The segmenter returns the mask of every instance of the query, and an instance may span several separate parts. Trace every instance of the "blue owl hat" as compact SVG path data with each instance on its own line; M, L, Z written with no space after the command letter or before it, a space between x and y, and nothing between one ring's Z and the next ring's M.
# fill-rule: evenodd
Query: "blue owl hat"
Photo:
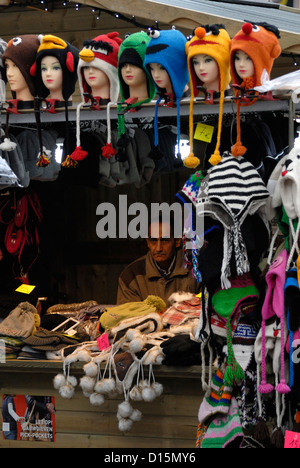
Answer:
M179 31L174 28L169 30L153 30L149 31L150 40L147 46L144 62L145 67L153 80L150 67L150 63L157 63L164 67L168 73L170 79L177 108L177 129L178 149L180 146L180 101L183 96L185 88L189 81L188 67L185 47L187 40L185 36ZM155 109L155 138L154 142L156 147L158 146L158 127L157 123L158 117L158 106L163 96L161 90L158 89L159 95Z

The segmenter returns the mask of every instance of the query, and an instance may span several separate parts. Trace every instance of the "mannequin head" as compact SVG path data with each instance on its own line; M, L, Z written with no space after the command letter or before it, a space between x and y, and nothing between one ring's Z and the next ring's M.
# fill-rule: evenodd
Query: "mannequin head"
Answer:
M83 69L83 76L88 86L90 87L92 96L96 96L105 99L110 99L110 82L108 77L105 72L98 68L91 66L84 66Z
M118 55L120 46L122 42L118 32L110 32L110 33L99 35L93 39L84 41L82 49L79 54L78 73L79 88L84 101L87 102L89 98L83 95L86 93L102 99L108 99L112 102L117 102L119 95L118 62Z
M204 88L215 91L220 92L220 85L219 68L217 63L215 59L208 55L202 54L198 54L192 57L192 64L194 68L195 73L200 82L202 83Z
M254 76L254 66L253 62L249 56L244 52L241 50L237 50L234 55L234 58L233 56L235 70L237 75L243 80L246 78L250 78L250 77Z
M167 71L161 64L157 63L150 63L148 68L150 69L151 75L157 87L157 88L165 90L166 94L171 94L172 92L172 84L169 75Z
M138 101L146 100L149 98L147 81L147 77L145 71L141 68L131 63L125 63L121 67L121 76L124 83L128 86L129 92L129 98L138 98Z
M63 84L63 73L62 68L59 61L56 57L50 55L44 56L41 61L41 75L43 83L50 93L50 98L54 99L63 100L62 90Z
M198 85L208 89L221 92L226 90L230 82L230 38L223 25L207 25L198 27L194 31L194 35L191 40L186 43L186 52L191 85L194 96L199 95Z
M6 59L5 64L7 80L11 91L15 96L15 98L24 101L30 101L34 99L30 91L23 75L21 71L13 61L9 59Z
M118 73L120 85L120 92L122 101L124 101L130 97L138 99L138 102L143 101L149 101L155 97L156 91L155 86L144 65L144 61L147 45L150 39L146 32L141 31L141 32L130 34L125 38L120 47L118 59Z
M37 35L24 35L22 36L16 37L10 40L4 53L3 52L2 60L6 70L8 82L13 96L13 98L25 101L33 101L33 97L36 95L35 81L30 73L31 66L34 64L38 48L40 43Z

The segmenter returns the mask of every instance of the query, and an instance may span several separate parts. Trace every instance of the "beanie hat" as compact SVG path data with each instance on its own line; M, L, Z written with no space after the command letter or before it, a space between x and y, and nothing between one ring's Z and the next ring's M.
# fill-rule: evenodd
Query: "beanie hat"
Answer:
M3 335L27 339L35 330L36 324L35 317L38 313L35 307L31 304L27 302L24 302L19 304L16 308L12 310L8 316L0 323L0 335Z
M127 36L122 43L119 50L118 61L118 73L120 88L121 103L118 107L118 135L119 139L117 143L118 151L117 160L126 160L125 151L126 153L127 140L125 137L125 121L124 114L122 111L122 104L128 100L130 96L129 86L123 81L121 70L123 66L127 63L134 65L144 70L146 76L148 92L148 97L144 100L131 103L129 101L127 104L126 110L132 110L154 99L156 94L156 89L153 81L150 77L147 70L144 65L144 60L147 46L150 40L150 38L146 32L143 31L134 33Z
M35 96L36 94L35 80L34 79L30 72L30 70L35 61L38 49L40 45L38 35L32 34L19 36L14 38L9 41L6 49L2 57L3 64L5 64L5 59L11 59L20 70L23 76L32 95ZM12 92L14 97L15 92Z
M230 46L230 65L233 82L234 85L240 85L247 89L251 89L262 84L270 79L270 75L273 65L274 59L280 56L281 50L279 43L280 33L276 26L271 25L267 23L252 23L248 22L243 24L242 29L232 38ZM235 67L235 53L240 50L249 56L253 63L254 69L254 76L247 78L243 81L237 74ZM240 98L236 100L237 109L237 142L232 148L232 154L235 156L243 155L246 151L241 142L240 119L240 106L250 105L254 103L256 99L251 99L242 103ZM235 90L235 94L238 95L238 90Z
M284 332L285 328L284 317L285 312L284 301L284 292L286 277L285 271L288 257L287 251L284 249L271 264L266 275L267 290L262 308L262 378L261 383L258 389L260 393L269 393L274 389L273 386L267 383L266 378L265 355L266 357L265 338L266 321L275 316L280 319L281 335L281 382L276 386L275 390L281 393L287 393L291 391L285 381L284 362L284 349L285 341Z
M209 161L213 165L217 164L221 159L219 151L222 123L223 104L224 100L225 92L230 82L230 38L223 25L201 26L195 29L193 38L186 43L186 51L191 90L190 107L190 119L189 123L190 133L190 141L191 151L188 157L184 161L184 166L193 168L197 167L200 162L198 158L194 156L193 151L193 102L198 93L197 86L202 85L194 70L192 59L195 55L203 54L211 56L217 63L219 70L220 109L219 114L218 130L216 147L214 153Z
M151 74L150 63L157 63L164 67L168 73L172 86L173 93L177 108L177 138L178 150L180 147L180 100L183 96L184 90L189 80L189 78L185 50L186 38L181 32L174 29L162 31L154 30L148 33L151 39L146 48L146 53L144 61L144 65L147 69L152 80L154 81ZM155 116L154 131L155 133L154 144L157 149L158 144L158 107L163 97L160 93L155 106Z
M116 104L118 100L119 94L118 63L118 54L120 46L122 42L118 32L111 32L109 33L100 35L91 40L84 41L83 48L79 53L78 74L78 79L79 87L82 98L82 102L77 107L76 118L76 148L70 157L74 161L78 161L83 159L87 156L87 152L82 149L80 139L80 111L84 104L90 100L91 90L84 77L84 73L83 69L88 66L100 69L107 75L110 85L110 91L109 102L107 106L108 140L106 145L103 149L104 157L112 157L116 152L111 145L110 116L110 103Z

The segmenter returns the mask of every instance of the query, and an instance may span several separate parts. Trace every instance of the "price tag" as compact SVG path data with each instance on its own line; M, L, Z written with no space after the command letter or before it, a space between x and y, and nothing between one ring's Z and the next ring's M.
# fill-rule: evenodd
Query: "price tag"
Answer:
M202 123L198 123L195 130L194 137L196 139L209 143L211 142L214 130L214 126L208 125Z
M14 291L19 292L26 294L30 294L33 291L36 286L32 285L22 284L22 285L18 287L18 288Z
M99 351L105 350L106 349L110 347L110 346L107 333L103 333L100 337L97 338L97 340Z
M286 430L288 431L285 431L285 435L284 448L300 448L300 433L295 432Z

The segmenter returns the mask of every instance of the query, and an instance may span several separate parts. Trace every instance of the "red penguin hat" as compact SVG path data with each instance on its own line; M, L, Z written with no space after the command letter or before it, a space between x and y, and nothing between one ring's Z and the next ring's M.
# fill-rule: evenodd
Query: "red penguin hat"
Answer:
M248 22L243 24L242 28L234 37L231 41L230 50L230 59L231 73L234 84L241 84L241 78L237 75L234 64L235 53L240 50L247 54L253 62L254 68L253 86L252 87L261 85L263 80L270 77L270 75L274 61L281 53L281 48L279 44L280 33L277 27L266 23L257 23L255 24Z

